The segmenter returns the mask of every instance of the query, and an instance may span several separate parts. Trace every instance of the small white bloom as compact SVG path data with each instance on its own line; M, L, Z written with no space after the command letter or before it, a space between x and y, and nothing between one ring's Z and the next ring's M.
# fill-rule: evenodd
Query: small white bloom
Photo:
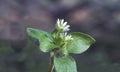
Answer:
M67 35L65 39L66 40L73 40L72 36L71 35Z
M57 22L56 27L58 30L62 30L63 32L71 30L68 28L71 26L66 24L68 23L63 21L65 20L63 19L58 19Z
M65 41L69 40L73 40L72 36L71 35L67 35L67 32L64 32L63 35L65 37Z

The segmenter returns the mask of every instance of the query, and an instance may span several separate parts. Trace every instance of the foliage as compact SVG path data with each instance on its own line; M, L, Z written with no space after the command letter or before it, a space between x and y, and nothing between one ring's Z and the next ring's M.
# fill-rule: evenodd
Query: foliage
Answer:
M49 72L52 72L53 70L54 65L57 72L77 72L76 61L75 63L74 57L73 59L70 55L70 53L79 54L80 54L86 51L90 46L90 45L94 43L95 41L92 37L86 34L79 32L75 32L68 34L67 33L70 29L69 30L70 25L69 24L68 26L66 21L65 23L63 19L59 20L59 18L56 25L56 27L51 34L46 32L39 29L29 28L27 28L27 33L28 35L33 41L38 40L39 44L37 45L39 45L39 49L43 52L51 52L51 63L50 67Z

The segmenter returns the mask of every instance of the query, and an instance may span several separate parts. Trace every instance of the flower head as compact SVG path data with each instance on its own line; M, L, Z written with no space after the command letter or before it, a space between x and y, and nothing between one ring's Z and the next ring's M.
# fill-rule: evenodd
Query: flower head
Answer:
M63 34L65 41L69 40L73 40L72 36L71 35L67 35L67 32L63 33Z
M73 40L72 36L71 35L67 35L65 39L66 40Z
M70 25L67 25L67 22L64 22L64 19L58 19L57 22L56 26L57 30L62 31L63 32L71 30L69 29Z

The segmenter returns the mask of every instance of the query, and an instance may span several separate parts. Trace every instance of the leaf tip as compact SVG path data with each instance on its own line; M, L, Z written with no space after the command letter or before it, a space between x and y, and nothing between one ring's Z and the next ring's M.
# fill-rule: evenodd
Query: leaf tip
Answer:
M31 28L27 28L26 31L28 32L33 29Z

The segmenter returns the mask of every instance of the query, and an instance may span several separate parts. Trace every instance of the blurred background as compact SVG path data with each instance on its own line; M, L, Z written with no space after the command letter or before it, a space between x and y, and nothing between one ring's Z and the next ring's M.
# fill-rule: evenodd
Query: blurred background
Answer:
M28 39L25 31L27 27L29 27L41 29L50 32L54 29L56 21L57 18L64 19L71 25L71 31L69 32L83 32L88 34L92 36L96 39L96 43L89 48L85 53L78 55L73 55L77 62L78 72L120 72L120 0L0 0L0 72L47 72L48 67L49 63L49 53L43 53L39 51L39 49L34 46Z

